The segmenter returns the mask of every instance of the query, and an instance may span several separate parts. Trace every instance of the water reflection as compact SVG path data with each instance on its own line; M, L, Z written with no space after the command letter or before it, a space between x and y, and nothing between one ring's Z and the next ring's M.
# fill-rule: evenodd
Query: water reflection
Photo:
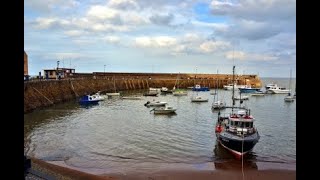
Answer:
M235 159L233 155L227 150L224 148L216 141L216 143L213 151L214 155L213 160L215 165L215 169L226 170L241 170L242 168L242 162L241 158L240 160ZM253 152L249 152L245 157L243 160L243 169L246 170L257 170L258 168L257 164L256 163L256 156Z
M83 104L79 103L80 107L85 109L89 109L95 107L95 106L99 106L99 103L91 104Z

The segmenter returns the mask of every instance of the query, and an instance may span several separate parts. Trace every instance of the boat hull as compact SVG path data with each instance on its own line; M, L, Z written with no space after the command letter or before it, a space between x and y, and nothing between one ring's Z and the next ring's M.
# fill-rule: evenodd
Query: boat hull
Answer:
M179 91L171 93L175 96L186 96L189 94L187 92Z
M258 133L256 133L252 135L242 138L238 136L236 138L232 136L228 135L223 135L226 133L218 133L217 138L218 141L222 146L228 150L237 157L240 157L246 154L252 150L258 141L260 137L259 137ZM243 144L243 148L242 146Z
M260 90L259 88L238 88L240 91L240 93L254 93Z
M268 92L274 94L287 94L291 91L289 90L277 90L269 89Z
M154 110L154 114L170 114L175 113L176 110L174 109L172 110Z
M207 87L203 87L197 88L193 87L192 90L193 91L209 91L211 90Z
M286 102L293 102L294 101L294 97L290 96L289 97L285 97L284 100Z

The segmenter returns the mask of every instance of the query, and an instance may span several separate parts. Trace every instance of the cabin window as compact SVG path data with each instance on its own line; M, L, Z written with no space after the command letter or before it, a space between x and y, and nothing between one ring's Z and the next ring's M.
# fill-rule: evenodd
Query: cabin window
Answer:
M245 122L245 127L250 127L250 122Z
M230 121L230 125L233 126L234 126L234 121Z

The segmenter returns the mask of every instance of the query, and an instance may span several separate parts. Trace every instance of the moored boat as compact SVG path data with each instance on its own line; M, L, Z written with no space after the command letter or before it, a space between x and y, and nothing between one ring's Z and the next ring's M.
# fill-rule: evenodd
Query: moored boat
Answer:
M148 107L153 106L164 106L168 103L167 102L153 101L152 102L148 101L144 104L144 105Z
M215 127L215 131L218 143L219 143L226 149L236 156L236 158L240 158L252 150L260 138L257 128L255 128L254 124L254 117L250 113L250 109L245 108L240 106L235 108L234 89L233 87L232 101L233 101L230 113L226 117L222 117L219 110L218 119ZM234 75L235 66L233 66L233 73ZM233 80L234 82L234 77Z
M98 104L98 103L100 100L95 97L94 97L90 95L85 95L84 96L83 95L79 101L79 102L81 105L85 105Z
M154 108L149 112L153 111L155 115L156 114L170 114L175 113L176 109L170 106L166 106L164 107L158 107Z
M220 100L216 101L214 101L212 105L212 109L225 109L226 107L226 102L224 102Z
M261 90L259 89L261 88L254 88L250 86L246 86L248 87L244 87L238 88L241 94L242 93L254 93Z
M198 95L196 96L191 98L191 102L208 102L208 98L206 98L202 97Z
M198 84L196 85L192 88L192 91L210 91L209 87L202 87Z

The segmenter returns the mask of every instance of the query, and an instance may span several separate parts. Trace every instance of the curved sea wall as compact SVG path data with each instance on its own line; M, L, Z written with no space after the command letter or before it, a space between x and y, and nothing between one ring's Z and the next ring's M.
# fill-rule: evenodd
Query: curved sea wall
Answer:
M83 95L98 92L96 91L107 92L114 92L115 87L117 91L147 89L150 87L156 88L167 87L170 89L176 85L177 87L177 78L178 80L179 88L185 88L193 86L197 84L211 88L215 88L219 83L219 88L221 88L227 84L232 83L232 75L222 74L198 74L152 73L96 73L90 74L83 75L75 73L72 79L52 80L46 80L28 81L24 83L24 114L38 108L49 106L58 103L75 99ZM236 76L235 78L238 84L249 84L254 87L261 87L261 82L258 76L254 75L245 75L241 76Z

